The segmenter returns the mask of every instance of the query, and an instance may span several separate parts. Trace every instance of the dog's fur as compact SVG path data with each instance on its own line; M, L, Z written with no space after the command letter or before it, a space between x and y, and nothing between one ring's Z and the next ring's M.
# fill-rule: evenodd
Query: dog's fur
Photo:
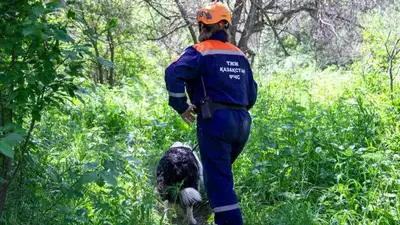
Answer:
M180 202L182 206L186 207L187 215L190 224L197 224L197 222L194 218L193 213L193 205L201 201L200 188L200 183L202 180L202 165L198 158L189 146L186 146L179 142L176 142L164 155L158 165L156 173L157 177L157 191L160 195L163 201L165 201L167 208L172 203ZM175 195L174 186L179 186L179 195Z

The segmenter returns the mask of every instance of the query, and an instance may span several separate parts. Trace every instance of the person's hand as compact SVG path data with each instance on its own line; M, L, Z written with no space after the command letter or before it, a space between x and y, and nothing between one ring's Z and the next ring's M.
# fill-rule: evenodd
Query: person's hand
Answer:
M185 113L180 114L181 118L188 124L193 123L195 120L195 113L194 109L196 109L196 106L194 105L189 105L188 109L184 112Z

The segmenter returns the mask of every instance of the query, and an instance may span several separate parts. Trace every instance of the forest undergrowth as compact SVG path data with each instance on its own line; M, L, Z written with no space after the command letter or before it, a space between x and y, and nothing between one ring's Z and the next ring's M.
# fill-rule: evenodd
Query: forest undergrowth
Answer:
M8 0L0 3L0 101L0 225L104 224L109 225L160 225L185 224L179 211L173 221L166 221L165 210L155 191L155 171L158 161L174 142L179 141L194 146L196 142L195 125L186 125L168 104L168 94L165 88L164 69L184 48L196 41L195 32L187 19L184 7L180 7L180 1L70 1ZM250 138L243 152L234 165L235 186L246 225L400 225L400 87L399 83L400 31L400 7L395 1L374 1L367 4L361 1L326 1L315 4L311 1L268 1L268 6L278 10L278 14L249 1L250 11L245 6L234 12L234 38L244 52L248 52L259 87L258 100L251 112L253 120ZM204 202L196 207L196 218L204 224L210 224L213 219L203 190ZM271 19L277 20L278 32L263 22ZM195 15L195 2L187 1L189 15ZM297 10L290 9L297 4L303 5ZM288 18L293 24L282 24ZM319 14L303 12L303 8ZM263 28L252 29L257 24ZM179 24L180 19L188 24Z
M244 152L234 166L236 186L246 225L261 224L286 225L305 224L399 224L399 174L400 158L398 146L400 140L398 110L386 95L368 91L367 84L361 77L348 71L329 68L318 72L313 68L306 68L294 73L282 73L258 78L260 87L258 102L252 111L253 121L251 136ZM167 96L161 84L155 82L146 86L128 85L111 89L86 83L79 92L79 96L60 110L48 110L34 135L34 146L24 173L25 177L11 187L9 203L13 203L6 215L8 224L163 224L164 215L157 196L154 192L154 176L156 163L173 142L180 141L195 145L195 127L186 125L167 105Z

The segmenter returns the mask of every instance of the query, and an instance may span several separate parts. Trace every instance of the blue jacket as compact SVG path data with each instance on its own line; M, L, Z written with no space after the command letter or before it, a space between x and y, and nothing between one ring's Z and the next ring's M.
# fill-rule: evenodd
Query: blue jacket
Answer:
M249 110L253 107L257 98L257 84L253 78L253 74L249 62L243 53L236 47L228 42L226 35L222 32L215 32L210 39L189 47L185 51L178 60L169 65L165 72L165 80L167 89L169 93L169 105L175 109L180 114L186 111L188 107L187 99L185 88L192 104L198 105L205 94L202 86L201 75L204 81L207 95L212 101L217 103L244 106Z

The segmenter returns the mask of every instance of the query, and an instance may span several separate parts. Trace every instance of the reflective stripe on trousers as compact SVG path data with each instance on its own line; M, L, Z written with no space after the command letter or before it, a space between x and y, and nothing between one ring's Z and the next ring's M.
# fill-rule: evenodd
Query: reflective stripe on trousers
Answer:
M229 211L237 209L239 209L239 205L237 204L232 204L230 205L222 206L214 208L213 211L214 213L218 213L222 212Z

